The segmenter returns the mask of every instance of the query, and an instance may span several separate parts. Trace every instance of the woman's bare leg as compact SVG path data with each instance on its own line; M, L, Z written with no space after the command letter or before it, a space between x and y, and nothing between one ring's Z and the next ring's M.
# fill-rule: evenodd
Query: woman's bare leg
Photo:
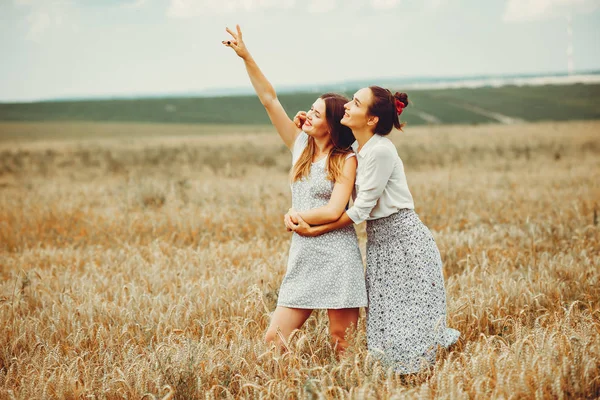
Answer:
M347 308L343 309L328 309L329 323L329 329L332 343L338 355L343 355L349 344L346 339L346 331L349 327L351 331L356 329L359 315L359 308Z
M283 338L288 339L290 335L295 329L299 329L310 316L313 309L301 309L278 306L273 314L270 325L265 335L265 341L268 343L273 342L280 346L281 340L277 332L278 327L282 334Z

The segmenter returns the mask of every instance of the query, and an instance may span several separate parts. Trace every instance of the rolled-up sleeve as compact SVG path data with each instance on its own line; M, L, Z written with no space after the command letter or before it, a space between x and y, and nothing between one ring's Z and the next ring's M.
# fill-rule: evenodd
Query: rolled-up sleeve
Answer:
M373 149L360 166L360 160L358 174L360 178L357 196L352 207L346 213L354 223L358 224L368 219L371 212L376 205L384 190L393 172L397 156L384 146L381 146Z

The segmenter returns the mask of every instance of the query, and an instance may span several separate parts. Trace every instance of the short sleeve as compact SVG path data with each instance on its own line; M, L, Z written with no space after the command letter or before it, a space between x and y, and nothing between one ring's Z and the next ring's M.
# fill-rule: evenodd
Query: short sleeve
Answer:
M294 165L304 150L307 145L309 136L303 131L301 131L298 135L294 143L292 150L292 165Z

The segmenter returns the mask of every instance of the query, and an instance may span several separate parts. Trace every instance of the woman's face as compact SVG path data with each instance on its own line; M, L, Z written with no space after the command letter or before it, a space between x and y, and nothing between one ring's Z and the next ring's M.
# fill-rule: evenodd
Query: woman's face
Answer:
M330 134L329 129L326 118L326 105L324 99L318 98L313 104L311 108L307 113L307 117L305 122L302 127L302 130L312 137L322 137Z
M352 129L364 129L372 119L368 114L368 110L373 98L371 90L368 88L362 88L355 93L352 100L344 105L345 113L340 123Z

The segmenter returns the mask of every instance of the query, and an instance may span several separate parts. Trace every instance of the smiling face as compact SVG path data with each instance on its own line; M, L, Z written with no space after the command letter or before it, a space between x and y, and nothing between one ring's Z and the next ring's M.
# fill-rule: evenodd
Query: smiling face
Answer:
M345 113L340 123L354 130L362 130L366 128L373 129L377 123L377 117L373 117L368 114L369 107L373 99L372 91L368 88L364 88L357 91L354 95L352 100L344 105Z
M310 109L307 113L307 117L305 122L302 127L302 130L310 136L317 138L329 135L329 127L326 118L326 105L324 99L318 98L313 104Z

